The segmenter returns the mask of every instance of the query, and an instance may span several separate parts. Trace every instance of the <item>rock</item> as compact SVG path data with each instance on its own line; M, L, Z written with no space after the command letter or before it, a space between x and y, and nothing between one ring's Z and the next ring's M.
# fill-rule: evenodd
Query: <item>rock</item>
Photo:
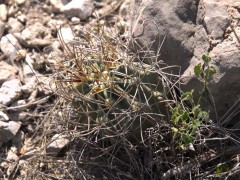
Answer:
M206 8L205 12L206 12L204 19L206 29L211 38L215 40L222 40L224 33L227 28L230 24L231 21L230 16L227 10L229 4L223 1L221 2L214 0L204 0L204 3Z
M4 23L0 21L0 39L1 39L4 33L5 28L5 24Z
M17 78L16 77L16 73L19 71L17 69L10 65L6 62L4 61L0 61L0 85L6 81L13 79Z
M0 121L5 122L9 121L9 119L8 115L1 111L0 112Z
M6 122L0 121L0 144L5 143L12 139L17 133L21 126L21 123L20 122L10 121Z
M16 19L11 17L10 17L8 21L8 23L11 29L8 31L11 33L21 32L24 28L23 24Z
M0 4L0 21L6 21L7 19L7 13L8 15L7 6L4 4Z
M68 136L59 134L55 134L52 138L52 140L48 147L47 147L46 151L49 155L56 156L60 153L61 150L67 146L70 142L70 140Z
M23 145L24 140L25 136L24 132L20 130L19 130L15 136L13 137L12 142L12 147L15 147L17 149L18 155L19 153L20 152Z
M1 39L0 43L0 47L1 49L4 54L5 55L9 57L10 61L12 61L17 58L18 58L19 55L18 52L19 49L20 51L21 47L17 39L11 34L8 34L4 36Z
M212 104L208 102L203 102L202 106L206 110L211 110L211 119L220 119L238 99L240 95L240 65L239 61L240 57L240 51L239 47L240 43L230 28L230 22L233 22L236 34L240 35L240 28L235 17L240 17L240 13L235 11L234 16L230 16L228 9L234 6L233 1L203 0L204 1L182 0L172 0L168 1L162 0L144 0L140 3L135 3L134 12L138 12L135 17L132 28L133 36L137 43L140 47L157 52L160 44L166 36L160 51L160 55L159 59L163 60L168 65L179 65L181 68L180 74L182 75L182 90L187 91L194 89L196 93L195 96L199 96L198 92L202 89L202 83L194 76L194 66L202 62L201 56L209 52L212 59L211 65L215 67L217 73L209 84L209 88L215 102L218 118L214 114L214 108ZM172 70L175 74L177 71Z
M26 3L24 2L27 0L15 0L15 1L18 5L22 5Z
M50 0L50 2L53 6L53 10L56 11L58 11L70 16L73 17L75 16L78 17L82 20L86 20L92 13L94 9L93 1L91 0L80 0L82 1L76 0L71 0L73 1L65 0L64 1L58 0Z
M71 22L75 24L79 24L81 20L79 19L81 18L76 17L72 17L71 20Z
M6 106L12 103L19 98L22 94L21 84L19 80L17 79L12 79L14 80L10 80L3 83L1 88L0 89L0 105L3 104L1 105L6 105Z
M63 40L63 42L67 44L72 42L74 39L74 34L71 28L69 27L61 27L58 31L58 38L62 40Z
M46 27L41 23L39 22L35 22L35 23L30 25L21 32L22 33L15 34L16 37L19 41L24 47L34 47L34 48L38 47L42 47L47 46L51 44L51 38L52 38L50 29Z
M15 3L13 6L12 4L9 8L8 13L8 17L14 17L17 13L19 9L17 5Z
M133 11L138 13L133 23L132 31L133 37L140 46L146 49L151 46L151 50L157 52L160 47L161 42L164 40L162 47L160 52L161 54L159 58L164 60L168 65L180 65L183 73L185 69L186 70L193 55L194 49L193 44L194 42L192 38L195 32L195 29L198 0L197 1L187 0L172 0L168 1L164 0L143 0L141 4L136 4ZM176 74L177 72L180 70L176 70Z
M21 23L25 23L27 18L25 14L22 14L17 17L17 18Z

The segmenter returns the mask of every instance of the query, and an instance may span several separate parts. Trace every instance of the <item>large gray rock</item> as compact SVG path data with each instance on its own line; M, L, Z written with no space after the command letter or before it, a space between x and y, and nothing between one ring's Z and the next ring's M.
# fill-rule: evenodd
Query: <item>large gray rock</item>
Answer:
M159 42L164 40L163 46L161 48L161 54L160 59L166 60L168 65L181 65L182 71L184 71L188 66L191 59L193 55L194 47L193 48L194 41L193 37L195 32L195 25L197 20L197 16L198 0L184 0L171 0L167 1L163 0L145 0L139 5L140 9L135 11L140 13L136 15L136 20L134 23L133 34L135 39L139 45L146 48L152 46L152 51L153 49L156 53L159 47L160 49ZM165 41L164 39L165 35L166 36Z
M240 26L234 26L235 34L230 29L231 22L235 23L240 16L239 11L236 10L237 6L237 0L226 1L212 0L168 0L145 0L141 1L135 0L134 12L138 12L134 16L134 20L132 24L131 32L135 41L134 47L141 48L145 50L156 52L160 47L161 42L165 39L161 48L159 59L163 60L168 65L178 65L181 67L180 72L182 76L183 90L186 91L193 89L197 92L202 89L202 83L194 76L194 66L201 62L201 56L209 51L212 60L211 65L215 67L218 72L210 83L209 87L216 105L218 117L219 120L239 98L240 94L240 51L239 47L240 43L236 37L236 34L240 35ZM203 105L208 110L214 110L210 102ZM178 73L177 69L172 72ZM234 11L234 14L229 13Z

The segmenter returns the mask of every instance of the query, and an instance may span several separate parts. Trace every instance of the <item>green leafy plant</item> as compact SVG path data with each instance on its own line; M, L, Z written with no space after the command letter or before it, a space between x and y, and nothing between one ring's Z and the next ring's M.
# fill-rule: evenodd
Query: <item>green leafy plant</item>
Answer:
M212 78L216 72L216 69L212 66L210 65L211 57L207 54L202 56L203 63L204 64L200 63L194 67L194 72L198 79L203 83L203 87L201 93L200 91L200 96L198 102L199 104L200 102L202 97L205 98L209 97L210 96L208 88L209 83Z
M195 104L193 96L193 90L190 92L186 92L181 95L180 102L172 110L172 116L170 121L173 125L172 130L174 134L174 135L173 139L178 141L178 146L183 149L185 145L190 144L195 140L196 134L200 127L202 123L204 123L208 121L209 117L208 113L201 108L200 105L200 99L207 96L209 92L208 89L208 85L211 79L216 72L216 71L213 67L209 65L211 59L208 55L204 55L203 54L202 59L204 63L203 64L199 63L199 64L195 66L194 70L195 74L199 80L203 83L203 88L200 94L199 100Z

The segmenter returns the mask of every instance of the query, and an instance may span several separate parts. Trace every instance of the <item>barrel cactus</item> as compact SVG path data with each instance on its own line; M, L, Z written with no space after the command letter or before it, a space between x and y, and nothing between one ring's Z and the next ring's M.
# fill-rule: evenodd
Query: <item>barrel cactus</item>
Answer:
M166 107L169 103L165 96L171 88L168 79L168 75L163 72L163 63L156 61L156 57L146 57L147 61L138 57L137 53L131 53L126 47L121 39L114 38L112 34L106 31L99 26L91 30L82 30L80 35L75 40L70 47L63 42L67 56L65 60L58 61L61 71L56 82L59 93L69 100L77 115L76 124L82 133L97 132L102 137L128 136L136 140L140 138L144 130L156 123L163 123L168 113Z

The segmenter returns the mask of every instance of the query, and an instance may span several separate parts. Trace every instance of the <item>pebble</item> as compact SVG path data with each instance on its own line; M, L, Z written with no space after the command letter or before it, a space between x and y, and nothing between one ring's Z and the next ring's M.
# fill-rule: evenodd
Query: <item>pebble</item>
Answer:
M93 0L80 0L82 1L77 0L73 0L68 3L66 1L64 2L60 0L50 0L50 2L53 6L53 11L58 11L65 14L70 16L73 17L78 17L82 20L86 20L92 13L94 9Z
M7 106L9 105L19 98L22 94L22 92L20 80L16 79L12 79L12 80L7 81L3 83L1 88L0 89L0 106L1 104Z
M8 14L7 10L7 6L4 4L0 4L0 21L6 21L7 19L7 12Z
M18 72L17 69L10 65L6 62L4 61L0 61L0 85L6 81L13 79L17 78L16 77L16 73Z
M14 138L14 137L17 133L21 126L21 123L20 122L10 121L6 122L0 121L0 145L2 145L2 144L7 142L13 138Z
M12 29L8 32L14 33L19 32L21 32L24 28L23 24L16 19L11 17L10 17L8 21L8 23L11 28Z
M65 43L67 44L72 42L74 39L74 35L72 29L69 27L63 27L58 30L58 34L59 38L61 38L64 42Z
M52 140L50 144L49 145L46 150L49 155L56 156L58 155L60 151L70 143L70 140L66 135L56 134L52 137Z
M18 5L22 5L25 4L26 0L15 0L15 1Z
M13 35L14 34L8 34L4 36L1 39L0 43L0 47L3 53L9 57L10 61L12 61L17 58L18 58L19 54L18 55L18 50L22 49L21 48L21 46L18 41Z

